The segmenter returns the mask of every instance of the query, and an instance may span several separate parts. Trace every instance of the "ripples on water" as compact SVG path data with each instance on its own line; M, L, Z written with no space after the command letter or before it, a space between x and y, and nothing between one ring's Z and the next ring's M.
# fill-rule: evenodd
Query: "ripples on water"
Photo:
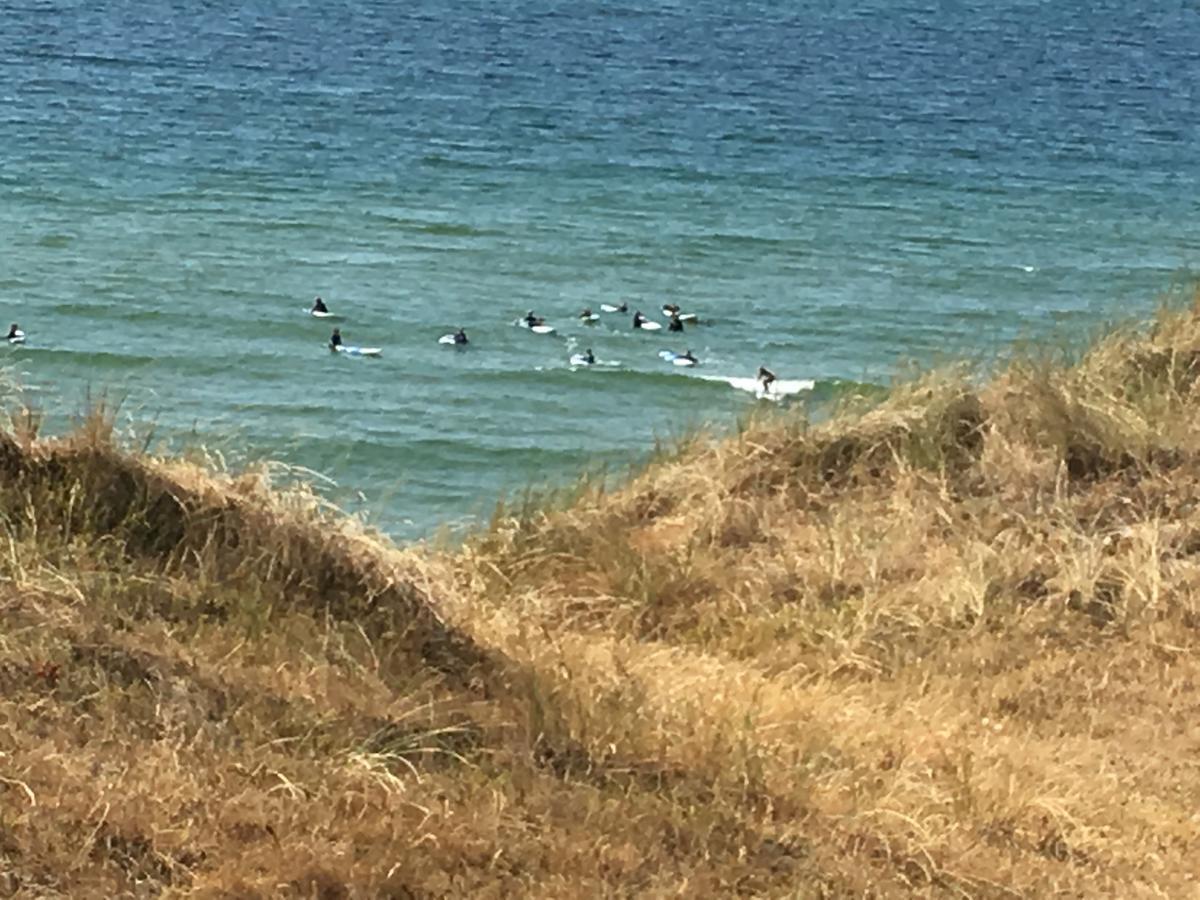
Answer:
M590 463L622 469L660 437L698 420L734 421L751 398L665 367L655 351L682 342L705 358L707 374L745 375L764 362L785 377L814 378L824 396L836 380L883 381L902 358L985 357L1020 336L1057 341L1151 304L1197 262L1200 20L1181 3L1149 11L1107 1L1084 10L1053 5L728 4L370 3L258 3L144 8L123 4L3 4L0 52L0 304L31 333L29 347L9 355L31 383L75 403L86 384L128 393L127 408L172 433L273 455L329 473L396 535L413 536L488 507L501 489L565 480ZM571 320L580 307L622 298L656 318L662 302L676 302L712 320L679 340L632 332L612 316L590 329ZM302 314L314 293L328 299L349 342L384 345L382 360L338 359L322 349L329 327ZM509 324L530 307L559 324L560 337L536 337ZM570 371L568 353L589 345L617 371ZM473 339L466 354L436 344L437 336L463 324Z

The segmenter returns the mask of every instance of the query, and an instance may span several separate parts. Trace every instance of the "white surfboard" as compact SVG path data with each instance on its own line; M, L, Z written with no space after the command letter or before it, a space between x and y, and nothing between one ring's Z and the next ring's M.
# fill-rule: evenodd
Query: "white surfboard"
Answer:
M628 309L627 304L623 310L621 306L606 303L602 303L600 306L601 311L607 313L611 313L626 312Z
M679 313L678 316L681 322L695 322L698 320L696 314L692 313ZM670 319L672 314L670 310L665 308L661 310L664 317Z
M346 355L370 357L376 357L380 356L382 352L382 348L372 347L363 347L340 345L335 350Z
M672 362L674 365L682 367L691 367L697 364L696 360L685 357L678 353L668 350L660 350L658 356L665 361Z
M524 328L536 334L551 334L555 332L555 327L545 324L540 324L530 325L524 318L512 323L518 327Z
M569 362L571 366L590 366L594 364L594 362L588 360L586 356L581 354L575 354L570 357Z
M661 323L650 321L645 321L640 323L637 327L643 330L652 331L657 331L662 329Z
M24 344L26 340L24 333L20 333L8 338L8 343L11 345L17 345Z
M733 388L751 393L760 399L771 400L777 400L811 390L816 386L814 380L802 379L788 380L778 379L772 382L768 388L764 390L762 383L759 379L751 377L737 377L703 376L708 380L721 381L727 383Z
M468 342L459 343L456 339L456 335L452 333L443 335L438 340L438 344L451 345L467 346Z
M598 314L593 313L586 316L581 315L579 318L582 322L589 324L597 322L600 318Z
M308 311L309 315L316 318L329 319L337 318L337 314L327 311L322 311L309 309Z

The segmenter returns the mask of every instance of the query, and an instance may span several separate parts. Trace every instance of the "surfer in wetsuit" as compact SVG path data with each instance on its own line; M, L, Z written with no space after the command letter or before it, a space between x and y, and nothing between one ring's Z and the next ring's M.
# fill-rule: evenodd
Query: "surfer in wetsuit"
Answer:
M544 319L534 315L533 311L529 310L523 320L526 326L530 328L544 324Z
M647 320L640 310L634 313L633 320L633 328L640 328Z
M675 304L664 304L662 308L664 312L672 316L677 315L680 311L679 305Z
M11 323L7 338L9 341L23 336L23 332L21 330L18 323Z
M592 320L593 316L592 310L588 307L585 307L578 316L582 320L588 321Z
M768 392L771 384L777 380L776 374L764 367L760 366L756 377L761 384L764 392Z
M468 339L463 328L460 327L454 335L454 345L465 345L469 343Z
M340 334L340 329L334 328L330 338L329 344L331 351L336 351L342 344L342 338Z
M685 353L679 355L677 358L691 361L693 363L698 363L697 359L689 348Z
M668 326L668 331L675 332L682 332L684 329L683 323L676 308L671 314Z
M317 313L328 313L329 311L326 305L320 296L316 296L314 300L312 308L310 312Z
M591 365L595 363L595 358L591 348L588 348L583 355L583 359L585 360L586 364Z

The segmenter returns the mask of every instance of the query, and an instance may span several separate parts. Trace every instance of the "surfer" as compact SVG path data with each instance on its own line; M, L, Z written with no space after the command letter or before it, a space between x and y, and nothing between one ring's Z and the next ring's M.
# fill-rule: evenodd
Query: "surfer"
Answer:
M534 315L533 311L530 309L522 320L526 327L530 328L544 324L544 319Z
M339 328L334 328L330 338L329 344L332 351L337 351L342 344L342 339Z
M775 373L764 367L760 366L757 375L757 380L761 383L764 393L768 392L771 384L777 380Z
M595 358L591 348L588 348L583 355L583 359L587 365L591 365L595 363Z
M453 336L455 345L465 345L469 343L468 339L463 328L460 327L457 332L455 332Z
M698 359L694 356L690 348L685 353L681 354L676 357L677 359L688 360L694 364L698 363Z
M640 328L647 320L640 310L634 313L632 325L635 329Z
M678 315L680 311L680 306L676 304L664 304L662 307L663 312L669 315Z
M18 323L12 323L6 338L11 341L24 337L24 333L20 328Z
M321 297L317 296L314 300L312 308L309 312L316 313L328 313L329 311L325 303Z
M684 328L682 320L680 317L677 308L671 313L668 325L668 331L675 332L682 332Z
M585 307L578 316L582 320L591 320L593 316L592 310L588 307Z

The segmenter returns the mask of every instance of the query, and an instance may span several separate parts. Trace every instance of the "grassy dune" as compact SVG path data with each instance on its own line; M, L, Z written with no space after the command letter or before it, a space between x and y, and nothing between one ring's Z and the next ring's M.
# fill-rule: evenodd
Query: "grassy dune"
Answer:
M882 405L814 427L774 417L723 441L698 440L613 493L586 492L567 509L505 517L455 551L391 547L300 488L272 489L267 471L234 476L121 448L100 414L63 439L38 439L27 416L0 435L0 895L265 897L888 896L1200 896L1200 307L1100 341L1077 365L1015 363L983 387L965 374L941 373L896 388Z

